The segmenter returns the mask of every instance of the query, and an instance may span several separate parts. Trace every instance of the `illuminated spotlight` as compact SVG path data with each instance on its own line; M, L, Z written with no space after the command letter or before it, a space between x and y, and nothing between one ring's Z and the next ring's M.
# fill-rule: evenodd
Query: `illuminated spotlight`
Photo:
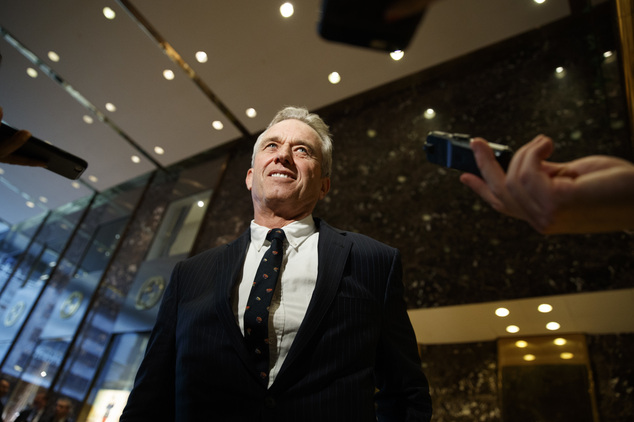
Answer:
M154 148L154 152L159 155L163 155L165 152L165 151L162 147L158 146L155 146Z
M545 3L546 0L534 0L534 2L538 4L542 4Z
M28 201L25 203L27 207L32 208L36 207L35 206L35 205L32 201Z
M135 155L132 155L131 157L131 161L134 163L140 163L141 160L139 156Z
M552 311L553 307L549 304L543 303L545 304L540 304L538 307L538 311L542 313L548 313Z
M566 360L572 359L574 356L574 354L569 352L564 352L560 354L560 358Z
M102 11L104 16L108 19L111 20L115 18L116 16L116 12L115 14L114 10L109 7L104 7Z
M514 325L510 325L506 327L506 331L510 333L516 333L520 331L520 328L518 326Z
M116 106L114 104L110 103L106 103L105 106L106 109L110 112L115 112L116 110Z
M396 50L390 53L390 57L395 61L397 61L401 60L404 56L404 51L400 50Z
M197 202L198 207L202 208L202 206L203 208L205 204L204 201L201 200Z
M567 340L563 338L556 338L553 342L555 345L562 346L566 344L567 342Z
M23 370L23 368L22 367L18 365L14 365L13 369L17 372L22 372Z
M436 115L435 109L429 108L424 112L424 117L427 119L433 119Z
M341 81L341 77L338 72L333 72L328 75L328 80L333 84L337 84Z
M557 67L555 70L555 76L560 79L565 77L566 76L566 72L565 68L561 67Z
M208 60L208 55L203 51L199 51L195 53L196 60L200 63L206 63Z
M82 117L83 121L87 124L91 124L94 123L94 119L90 116L89 115L85 115Z
M38 75L38 71L33 68L28 67L26 71L27 75L31 77L32 78L36 78Z
M94 175L90 175L88 178L91 182L96 183L98 182L98 178L95 176Z
M281 15L285 18L291 17L294 13L294 9L293 5L289 2L286 2L280 6L280 11Z
M536 359L535 355L531 354L527 354L523 356L523 359L526 361L534 361Z
M79 189L81 186L79 182L73 181L71 184L72 187L76 189Z
M251 118L255 118L257 115L257 113L255 109L253 108L248 108L245 112L248 117Z
M549 330L554 331L558 330L560 328L560 324L556 322L548 322L550 323L546 324L546 328Z
M47 203L48 201L47 197L41 196L39 197L39 201L43 203Z
M495 314L499 317L505 317L509 315L510 313L510 311L506 308L501 307L495 310Z
M50 262L49 262L48 266L51 267L51 268L56 266L57 264L57 262L56 261L52 261Z
M613 52L611 51L607 51L603 53L603 57L605 58L609 58L613 56Z
M173 71L169 69L167 69L163 71L163 77L167 80L173 80L175 77L175 75Z
M523 340L520 340L515 343L516 347L521 348L525 348L529 345L528 344L527 342Z
M47 376L47 373L45 371L41 371L40 374L41 377L43 378Z
M221 121L215 120L217 121L213 121L212 124L213 128L217 130L222 130L224 127L223 123Z
M57 53L53 51L49 51L48 53L48 57L51 61L55 62L59 62L60 61L60 57Z

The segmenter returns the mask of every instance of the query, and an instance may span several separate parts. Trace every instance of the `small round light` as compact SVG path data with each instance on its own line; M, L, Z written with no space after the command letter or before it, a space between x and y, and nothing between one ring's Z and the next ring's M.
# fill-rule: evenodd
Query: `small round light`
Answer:
M424 117L427 119L433 119L436 115L435 109L429 108L424 112Z
M536 358L536 356L532 354L527 354L523 356L523 359L526 361L534 361Z
M43 378L47 376L47 373L45 371L41 371L40 374L41 377Z
M51 61L55 62L59 62L60 61L60 57L57 53L53 51L49 51L48 53L48 57Z
M166 80L173 80L175 77L175 75L173 71L169 69L167 69L163 71L163 75Z
M213 128L217 130L222 130L224 127L223 123L221 121L215 120L217 121L213 121L212 124Z
M341 77L338 72L333 72L328 75L328 80L333 84L337 84L341 81Z
M131 156L131 161L134 163L140 163L141 160L139 156L135 155Z
M548 313L552 311L553 309L553 307L549 304L543 303L545 304L540 304L538 307L538 311L542 313Z
M253 108L248 108L245 112L248 117L251 118L255 118L257 115L257 113L255 109Z
M539 4L543 4L546 0L534 0L535 3Z
M574 356L574 354L569 352L564 352L560 354L560 358L566 360L572 359Z
M98 178L95 176L94 175L90 175L88 178L91 182L96 183L98 182Z
M159 155L163 155L165 152L165 151L162 147L158 146L155 146L154 148L154 152Z
M560 324L556 322L549 322L546 326L547 329L551 331L555 331L559 329L560 329Z
M495 310L495 314L499 317L505 317L509 315L510 313L510 311L506 308L501 307Z
M74 180L71 184L72 187L76 189L79 189L81 186L79 182L75 181Z
M110 112L115 112L116 110L116 106L114 104L110 103L106 103L105 105L106 109Z
M609 58L612 57L613 53L612 51L607 51L603 53L603 57L605 58Z
M556 338L553 342L555 345L562 346L566 344L567 342L567 340L563 338Z
M203 208L205 204L204 201L201 200L197 202L198 207Z
M390 53L390 57L395 61L397 61L401 60L404 56L404 51L400 50L397 50Z
M38 73L36 69L28 67L26 71L27 75L31 77L32 78L36 78L38 75Z
M200 63L206 63L208 60L208 55L203 51L199 51L195 53L196 60Z
M109 7L104 7L102 11L104 16L108 19L111 20L115 18L116 16L116 12L115 14L114 10Z
M87 124L91 124L94 123L94 119L90 116L89 115L85 115L82 117L83 121Z
M280 6L280 11L281 15L285 18L291 17L294 13L294 9L293 5L289 2L286 2Z
M47 203L48 201L48 199L46 197L42 196L40 196L39 199L39 201L43 203Z
M27 201L26 204L26 206L30 208L34 208L35 206L35 204L31 201Z
M516 333L520 331L520 328L518 326L514 325L510 325L506 327L506 331L510 333Z
M527 342L523 340L520 340L515 343L516 347L521 348L525 348L529 345L528 344Z

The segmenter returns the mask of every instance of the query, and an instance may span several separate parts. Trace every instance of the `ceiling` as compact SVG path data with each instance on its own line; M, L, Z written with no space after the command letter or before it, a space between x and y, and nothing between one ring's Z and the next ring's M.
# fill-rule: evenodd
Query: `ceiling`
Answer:
M91 194L93 190L102 191L160 167L164 167L246 135L260 132L283 105L302 105L314 110L570 15L568 0L548 0L540 5L531 0L441 0L431 4L403 58L396 62L386 53L325 41L316 34L321 0L296 0L291 18L282 17L279 10L283 0L243 0L221 1L197 0L56 0L0 1L0 48L3 58L0 68L0 105L4 110L4 121L85 159L89 166L78 184L43 169L0 165L0 221L10 225ZM341 74L341 83L331 84L327 77L333 70ZM194 56L199 50L207 53L209 61L200 64ZM117 16L108 21L101 10L110 7ZM162 77L167 68L176 74L172 81ZM253 107L258 115L251 119L244 112ZM35 79L26 74L29 67L39 72ZM163 156L153 152L156 145L164 149ZM48 52L55 52L60 60L52 61ZM105 108L108 102L117 108L114 112ZM217 131L212 122L221 122L223 127ZM141 158L137 164L131 161L133 154Z

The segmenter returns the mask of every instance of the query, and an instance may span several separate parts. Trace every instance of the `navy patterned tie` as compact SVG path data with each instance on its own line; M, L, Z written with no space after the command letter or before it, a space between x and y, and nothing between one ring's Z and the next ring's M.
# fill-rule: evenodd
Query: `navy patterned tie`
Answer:
M271 246L266 252L258 268L247 303L244 318L245 339L249 351L252 355L255 362L258 377L264 385L268 385L269 361L268 321L269 309L283 259L283 244L285 237L283 229L271 229L267 235L267 240L271 241Z

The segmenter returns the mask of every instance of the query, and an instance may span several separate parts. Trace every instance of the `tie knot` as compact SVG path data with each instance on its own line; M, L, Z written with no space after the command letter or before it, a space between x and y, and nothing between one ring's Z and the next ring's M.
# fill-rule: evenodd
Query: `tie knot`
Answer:
M283 230L278 228L274 228L269 231L266 237L266 239L270 241L272 244L273 240L278 240L282 242L283 242L285 238L285 234Z

